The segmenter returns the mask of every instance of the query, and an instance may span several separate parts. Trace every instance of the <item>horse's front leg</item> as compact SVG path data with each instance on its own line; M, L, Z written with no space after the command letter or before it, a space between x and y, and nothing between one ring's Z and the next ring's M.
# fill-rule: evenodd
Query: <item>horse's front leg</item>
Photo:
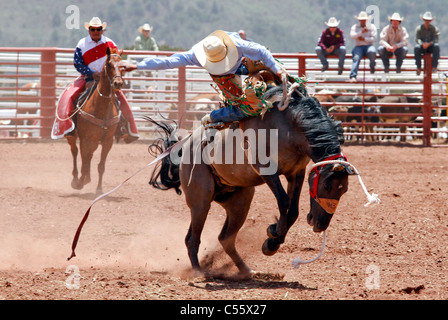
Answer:
M106 159L110 150L111 150L113 143L113 136L109 137L111 138L106 139L102 142L102 146L101 157L100 161L98 165L98 174L99 174L97 187L96 192L97 196L98 195L102 194L102 187L103 175L105 171L105 167ZM111 131L115 132L114 130Z
M93 155L93 154L96 149L98 145L97 143L95 146L90 146L87 142L83 143L81 139L80 144L80 151L82 163L81 168L81 176L79 180L79 189L82 189L84 185L88 184L91 180L90 172L91 166L91 162Z
M297 219L299 213L298 206L300 194L304 179L304 171L298 175L288 178L288 199L290 199L289 206L285 215L281 215L279 221L275 224L270 225L267 230L268 236L269 238L265 241L263 245L262 250L265 255L272 255L276 253L280 246L284 241L287 232ZM284 233L279 233L284 226L285 228L286 223L286 229Z
M73 178L71 184L72 188L76 189L80 189L79 185L78 174L77 161L78 149L76 143L76 137L74 136L66 136L68 144L70 145L73 161L73 167L72 174Z
M278 174L267 176L261 176L265 182L269 187L274 194L275 195L280 213L280 217L277 223L268 229L268 233L271 232L270 238L271 237L275 238L286 234L287 230L287 217L286 217L288 209L290 205L290 199L288 195L284 189L282 185Z

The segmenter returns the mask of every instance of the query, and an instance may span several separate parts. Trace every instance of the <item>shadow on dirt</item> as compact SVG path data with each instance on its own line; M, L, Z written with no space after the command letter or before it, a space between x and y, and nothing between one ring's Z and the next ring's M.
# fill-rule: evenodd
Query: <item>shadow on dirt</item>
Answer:
M84 200L94 200L99 196L94 193L74 193L70 194L67 194L59 195L59 197L64 198L78 198ZM103 200L111 202L119 202L129 200L132 198L127 197L111 196L109 195L104 197L100 200Z
M209 291L232 290L264 289L281 289L310 290L318 290L315 288L309 288L303 285L296 281L291 282L285 281L269 281L249 279L250 280L238 280L229 278L225 279L207 278L200 282L190 283L189 282L189 286L202 289Z

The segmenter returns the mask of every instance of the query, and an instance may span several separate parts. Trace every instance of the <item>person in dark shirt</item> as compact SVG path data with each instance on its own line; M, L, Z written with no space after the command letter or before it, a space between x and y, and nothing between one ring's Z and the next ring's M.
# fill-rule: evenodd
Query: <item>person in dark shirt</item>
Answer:
M339 57L338 66L338 75L342 74L344 65L344 61L346 56L346 51L344 34L342 30L338 26L340 22L335 17L331 17L328 22L324 23L329 27L323 31L318 41L318 44L315 50L322 64L322 72L328 69L327 55L335 55Z
M414 49L415 59L417 70L417 75L420 75L422 69L421 64L422 55L426 53L432 54L432 72L436 72L440 55L439 43L439 37L440 33L438 28L430 23L435 19L429 11L424 13L421 17L423 24L419 25L416 29L416 45Z

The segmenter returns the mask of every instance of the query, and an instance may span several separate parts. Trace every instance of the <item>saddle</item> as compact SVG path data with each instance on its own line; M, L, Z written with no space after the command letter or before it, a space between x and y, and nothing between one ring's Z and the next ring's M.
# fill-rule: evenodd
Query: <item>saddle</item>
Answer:
M118 114L120 115L120 118L117 129L115 133L115 137L117 142L124 136L125 138L128 134L126 129L127 123L126 119L120 111L120 102L116 95L115 97L115 101L114 105L116 106ZM89 84L86 85L86 88L81 94L75 101L74 104L76 107L76 109L81 108L86 101L97 88L99 82L93 81L91 85ZM75 123L75 128L77 125L77 117L74 117L73 119ZM73 134L75 133L70 133Z

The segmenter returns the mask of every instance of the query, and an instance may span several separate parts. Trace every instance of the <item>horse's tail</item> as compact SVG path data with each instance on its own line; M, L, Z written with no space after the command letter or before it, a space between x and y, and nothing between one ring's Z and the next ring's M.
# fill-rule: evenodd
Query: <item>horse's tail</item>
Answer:
M150 179L149 184L158 189L163 190L167 190L174 188L179 195L182 193L180 189L179 164L173 163L170 156L162 158L161 162L157 163ZM144 116L145 120L149 121L155 125L160 129L162 136L154 141L149 147L148 151L152 156L157 157L170 147L180 140L174 134L177 129L177 124L174 120L164 119L167 121L156 121L148 116Z

